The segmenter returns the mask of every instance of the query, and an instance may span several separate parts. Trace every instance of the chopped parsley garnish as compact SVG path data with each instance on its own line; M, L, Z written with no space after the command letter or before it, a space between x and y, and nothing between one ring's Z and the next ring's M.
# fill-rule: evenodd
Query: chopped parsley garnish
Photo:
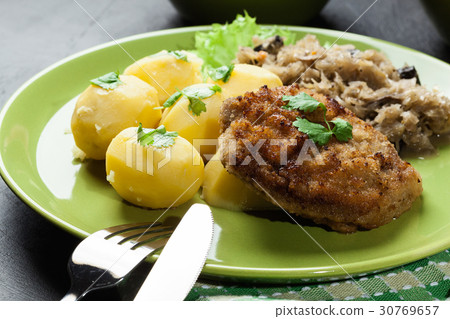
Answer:
M322 146L328 143L333 133L327 128L320 124L311 122L309 120L298 117L293 123L294 126L298 128L299 131L304 133L308 135L308 137L316 143Z
M283 96L282 100L289 102L282 108L289 110L299 110L308 113L315 111L319 106L324 112L324 121L327 126L323 126L322 124L310 122L309 120L299 117L292 123L301 132L307 134L310 139L321 146L322 146L328 143L333 135L341 142L346 142L352 138L352 130L353 128L351 124L343 119L337 118L331 121L334 125L333 129L331 129L330 122L327 121L326 116L326 112L327 110L324 104L316 100L306 93L303 92L295 96Z
M221 80L225 83L228 82L234 68L234 64L232 64L228 66L225 65L215 69L208 71L208 73L212 80L216 81Z
M338 140L342 142L346 142L353 137L352 134L352 130L353 128L351 124L343 119L337 118L337 119L330 121L335 125L332 131Z
M177 91L166 100L161 108L166 108L170 107L183 95L181 91Z
M155 129L143 129L140 122L137 132L137 142L142 146L146 146L151 145L158 148L167 147L171 146L175 143L175 139L178 135L178 132L168 132L164 126L162 125Z
M290 110L294 110L295 109L300 110L306 112L311 112L315 111L318 107L321 107L326 113L326 108L324 104L318 101L309 95L303 92L295 96L288 96L284 95L282 98L283 101L289 101L286 105L282 107L282 108Z
M175 92L172 96L169 97L163 105L163 108L167 108L172 106L183 94L189 101L188 109L195 115L199 116L201 112L206 112L206 104L201 100L209 97L213 95L217 92L221 92L221 88L217 84L212 86L191 86L187 87L180 91Z
M206 104L198 98L197 97L193 97L187 96L187 97L189 101L188 110L192 112L194 114L198 116L199 116L201 112L206 112Z
M189 62L187 56L185 52L180 51L176 50L177 51L170 51L169 49L168 54L174 56L176 59L181 60L187 62Z
M119 78L119 72L111 72L97 78L90 80L90 83L101 87L104 89L109 90L115 89L117 86L123 83Z

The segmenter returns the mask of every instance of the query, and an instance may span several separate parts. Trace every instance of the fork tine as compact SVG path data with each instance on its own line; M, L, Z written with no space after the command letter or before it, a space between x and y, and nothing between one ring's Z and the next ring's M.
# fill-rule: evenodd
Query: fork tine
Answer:
M165 245L172 234L173 230L165 232L164 232L157 235L144 236L130 249L134 250L138 249L144 246L153 250L157 249Z
M160 237L163 238L173 233L174 227L170 226L152 226L152 224L147 224L143 225L132 225L132 227L123 228L113 233L106 236L104 239L117 244L127 246L133 250L143 245L134 246L144 239L147 242L153 240L159 239Z
M173 233L174 229L173 227L167 227L169 228L162 229L152 230L135 234L133 234L127 237L125 237L120 241L118 243L119 245L129 241L132 241L137 244L140 242L154 240L162 236L165 237L163 236L169 235Z
M113 237L123 238L123 240L118 244L120 244L126 241L134 239L138 239L142 236L145 235L149 235L153 234L157 235L159 233L169 231L173 231L175 227L167 226L160 226L158 227L154 227L142 229L133 229L129 231L125 231L118 234L114 236L109 235L104 239L109 239Z
M104 238L108 239L119 234L130 231L135 230L143 229L154 228L162 226L162 222L153 222L155 223L150 222L147 222L143 223L139 223L122 225L110 227L105 229L107 231L111 233L109 235Z
M140 242L135 245L130 249L132 250L136 250L145 248L150 250L153 252L160 248L164 247L167 243L172 233L166 235L158 236L158 238L154 238L147 241Z

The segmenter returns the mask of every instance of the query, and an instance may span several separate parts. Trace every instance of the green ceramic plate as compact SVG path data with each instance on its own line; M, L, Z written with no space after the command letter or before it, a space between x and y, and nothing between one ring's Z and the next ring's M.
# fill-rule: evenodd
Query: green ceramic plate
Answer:
M192 49L194 32L206 27L194 27L143 34L119 40L121 47L114 43L105 44L72 56L44 70L21 87L8 102L1 112L0 141L1 160L0 165L2 176L15 193L36 211L73 234L83 237L101 228L118 224L156 219L163 212L142 209L125 204L105 180L104 162L87 162L83 164L72 161L73 137L66 132L69 127L74 98L85 89L90 79L113 70L122 70L133 62L123 49L137 59L164 49ZM347 235L326 231L320 227L305 226L303 230L281 212L259 215L213 208L216 225L214 243L203 272L203 276L242 280L255 280L263 282L294 282L304 280L343 278L347 273L355 275L401 265L438 252L450 247L450 200L448 184L450 179L450 146L440 148L438 157L410 160L423 176L424 193L411 210L395 221L378 229ZM375 39L346 33L338 43L352 43L361 49L374 48L384 51L397 67L407 63L417 66L422 82L431 88L436 84L450 97L450 66L434 58L406 48ZM307 28L291 28L301 37L308 33L316 34L322 42L332 42L340 36L340 32ZM165 214L162 219L180 217L192 202L201 202L198 196L190 202Z

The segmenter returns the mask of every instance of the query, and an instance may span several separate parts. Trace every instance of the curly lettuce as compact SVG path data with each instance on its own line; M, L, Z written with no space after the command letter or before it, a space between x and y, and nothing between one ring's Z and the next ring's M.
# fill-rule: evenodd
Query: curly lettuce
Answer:
M243 15L238 14L236 18L232 23L223 25L219 24L212 24L212 30L205 32L197 32L195 36L195 47L197 55L201 57L204 61L206 68L217 68L231 63L239 49L240 46L252 46L252 38L255 36L265 39L275 35L278 35L284 38L286 44L290 44L294 42L295 38L294 34L286 29L276 26L267 27L261 26L256 23L256 18L250 17L246 11Z

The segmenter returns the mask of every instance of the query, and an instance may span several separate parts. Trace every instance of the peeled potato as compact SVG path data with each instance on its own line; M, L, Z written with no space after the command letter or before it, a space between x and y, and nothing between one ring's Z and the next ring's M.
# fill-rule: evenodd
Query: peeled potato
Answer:
M216 92L215 94L202 100L205 104L206 108L206 112L202 112L197 116L188 110L189 102L188 97L182 96L170 109L170 111L166 109L160 124L164 125L168 131L176 131L183 137L193 144L196 149L203 154L206 152L212 153L211 155L215 153L215 146L207 148L207 142L201 140L207 139L214 140L218 138L220 134L219 116L223 98L221 92ZM213 84L202 83L193 85L190 87L212 87ZM201 149L199 145L205 145L201 147Z
M163 109L162 114L162 116L160 122L163 122L166 117L169 114L170 110L174 107L171 107Z
M258 194L245 185L239 178L227 172L219 158L219 154L216 153L205 167L205 176L203 185L202 196L203 198L209 205L236 211L247 210L271 210L278 209L274 205L265 200L262 196Z
M137 127L131 127L120 132L112 141L108 148L106 155L106 167L107 179L122 198L133 204L154 209L172 207L185 203L195 195L203 182L204 174L204 165L200 155L187 140L181 137L176 137L173 145L166 148L157 148L150 145L143 147L137 141L136 137Z
M186 54L188 62L178 59L164 50L154 55L142 58L131 65L124 71L124 74L136 76L153 86L157 89L159 97L159 103L162 104L178 89L182 89L193 84L202 82L201 68L204 61L192 53L184 51L179 52Z
M111 141L119 132L128 127L138 125L140 121L144 127L155 127L161 119L161 110L154 108L159 106L157 92L152 86L136 77L121 75L119 78L123 83L111 90L107 90L95 85L90 85L80 96L77 101L71 122L71 129L77 146L85 153L87 158L99 160L105 159L105 153Z
M258 90L261 86L266 85L270 88L278 87L283 85L281 80L277 75L266 69L257 66L246 64L236 64L228 81L225 84L222 80L214 81L208 78L208 83L213 83L221 86L223 98L235 97L243 94L247 92Z

